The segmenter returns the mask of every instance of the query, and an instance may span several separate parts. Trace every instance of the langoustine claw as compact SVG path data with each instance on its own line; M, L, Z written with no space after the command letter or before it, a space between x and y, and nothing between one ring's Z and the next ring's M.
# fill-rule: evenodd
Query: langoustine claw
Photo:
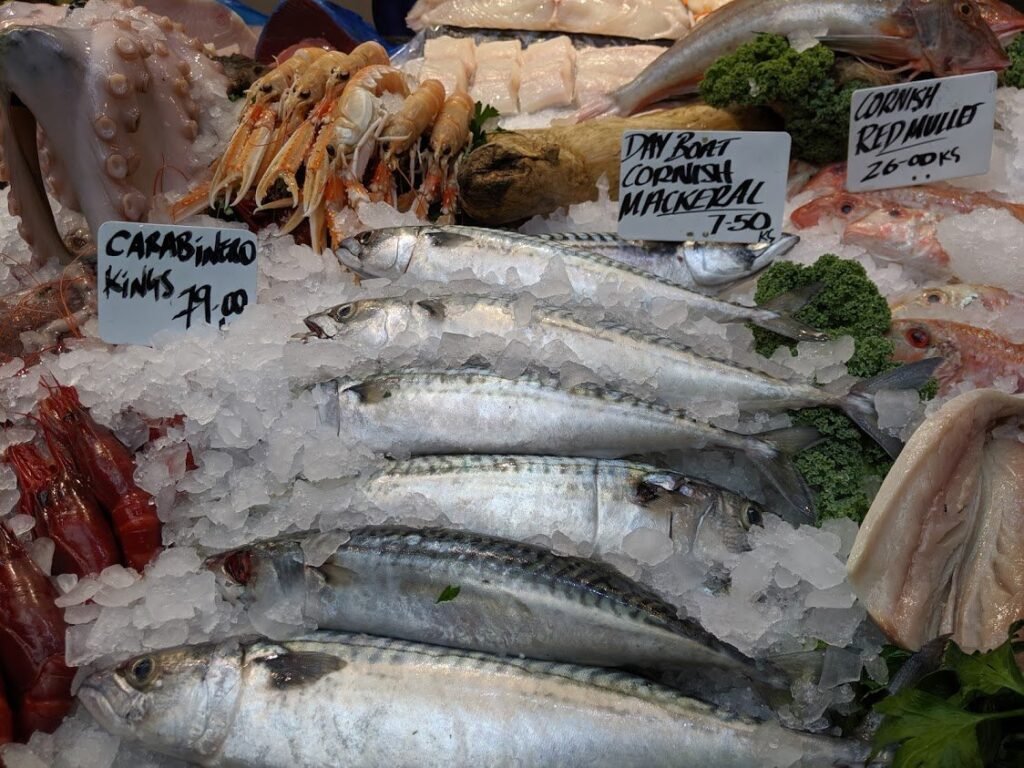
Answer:
M54 462L49 464L32 444L13 445L7 450L5 458L15 471L21 494L22 509L36 519L35 536L52 538L54 546L53 574L72 573L80 577L101 572L105 568L120 562L118 547L105 517L75 468L71 456L55 436L47 433L46 438Z
M0 656L14 711L15 737L26 740L34 731L53 732L71 708L72 700L70 690L74 672L65 663L65 625L60 609L54 604L57 594L48 577L32 560L24 548L7 528L0 523Z
M54 434L60 436L68 447L76 465L92 488L99 503L107 511L128 565L140 571L155 558L162 547L161 526L152 496L137 486L134 479L135 464L130 452L109 429L96 423L80 402L76 391L72 387L55 386L40 407L41 420Z

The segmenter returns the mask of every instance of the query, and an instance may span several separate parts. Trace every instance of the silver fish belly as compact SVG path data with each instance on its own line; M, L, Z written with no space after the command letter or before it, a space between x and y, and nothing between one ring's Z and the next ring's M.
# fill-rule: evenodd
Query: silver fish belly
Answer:
M658 670L713 667L784 686L783 679L717 639L692 620L678 618L676 609L656 594L607 565L582 558L558 555L542 547L476 533L436 528L419 529L394 526L373 526L357 529L322 564L310 565L303 547L315 534L288 536L251 545L214 558L210 563L229 593L240 588L251 615L289 603L301 605L303 618L317 628L370 634L490 653L601 666L628 666Z
M776 242L750 245L692 242L676 243L626 240L611 233L587 233L566 232L538 235L540 239L572 248L588 250L695 290L717 290L754 275L791 250L801 240L797 235L783 234Z
M377 473L358 481L360 501L371 521L382 521L415 513L426 520L442 515L454 524L488 535L523 540L541 531L553 534L557 531L577 543L589 545L600 551L621 551L624 539L639 528L652 529L675 541L685 542L695 554L722 550L741 551L747 548L746 529L764 519L760 508L743 497L670 471L626 461L534 456L432 456L391 463Z
M577 298L594 301L637 304L660 300L680 302L701 316L725 322L750 322L789 337L804 340L826 340L826 336L794 320L783 312L770 308L742 306L700 293L639 268L592 251L505 231L459 226L423 226L374 230L344 241L334 253L345 266L365 276L396 278L404 274L431 281L449 282L459 274L470 273L480 280L493 285L509 287L509 273L514 272L520 285L531 285L542 281L553 266L560 261Z
M373 637L322 632L295 641L211 644L156 652L86 678L78 695L103 727L163 752L215 768L323 768L328 765L355 768L450 768L454 766L661 766L700 765L709 768L787 767L802 756L804 766L849 766L867 755L864 745L782 730L776 723L760 723L723 712L631 675L597 668L497 657Z
M511 299L470 296L453 296L416 302L405 299L370 299L347 304L308 317L305 322L316 336L362 344L370 348L385 346L393 335L407 330L426 340L439 340L446 334L464 336L468 341L486 335L522 341L529 349L539 350L554 342L566 345L584 366L601 376L604 381L617 382L639 379L655 384L660 395L669 405L689 412L695 403L735 402L741 410L777 410L835 404L841 399L812 386L782 381L767 374L706 357L671 339L614 322L586 322L571 310L540 304L535 305L527 317L517 317L517 308Z

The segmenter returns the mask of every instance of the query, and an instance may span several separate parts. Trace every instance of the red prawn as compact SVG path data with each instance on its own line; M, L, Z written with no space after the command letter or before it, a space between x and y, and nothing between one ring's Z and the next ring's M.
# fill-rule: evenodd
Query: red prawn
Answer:
M0 675L0 745L6 744L12 742L14 738L14 728L13 713L9 704L2 675Z
M65 663L65 625L61 610L54 604L57 594L49 579L30 557L24 548L7 528L0 523L0 655L15 715L15 736L24 741L35 731L52 732L59 726L72 705L71 686L74 673Z
M55 544L53 574L72 573L80 577L98 573L111 565L120 563L119 550L107 520L76 469L68 451L49 430L43 430L54 463L48 463L37 449L29 444L14 445L7 450L5 458L17 475L21 496L22 512L27 499L28 513L36 519L35 536L51 538Z
M56 436L60 436L68 447L75 463L92 489L99 503L108 514L128 565L140 571L157 556L162 547L161 525L152 496L137 485L134 479L135 463L130 452L107 427L97 424L82 405L74 388L55 385L50 387L50 393L40 406L40 418Z

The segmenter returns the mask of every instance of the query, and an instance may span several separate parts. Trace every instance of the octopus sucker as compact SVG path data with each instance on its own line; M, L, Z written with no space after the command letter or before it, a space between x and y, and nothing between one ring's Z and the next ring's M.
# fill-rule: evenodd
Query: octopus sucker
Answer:
M8 19L0 35L0 126L3 136L3 153L24 232L40 258L72 259L57 230L47 193L83 213L93 235L106 220L144 221L153 207L153 195L186 190L215 161L214 151L230 135L239 108L227 99L227 80L201 44L144 7L101 0L95 0L48 26L35 26L39 14L28 5ZM20 12L28 23L18 26ZM37 128L43 139L36 145Z

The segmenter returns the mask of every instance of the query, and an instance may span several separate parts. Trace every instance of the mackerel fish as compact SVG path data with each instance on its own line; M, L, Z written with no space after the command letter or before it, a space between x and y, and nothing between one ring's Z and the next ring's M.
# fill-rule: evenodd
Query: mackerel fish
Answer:
M461 295L419 300L404 298L368 299L340 305L311 315L304 320L311 336L380 349L399 333L411 333L422 341L439 343L445 336L461 337L467 347L496 337L507 342L518 339L528 350L541 351L550 345L567 347L576 361L608 382L638 380L654 386L667 404L693 414L700 404L735 403L741 412L790 410L821 406L841 409L893 456L898 455L903 443L878 427L873 395L880 390L920 389L942 361L932 359L910 364L854 385L847 394L834 394L809 384L790 382L726 361L707 357L672 339L615 322L585 320L573 310L537 303L525 309L512 299ZM486 353L486 345L481 344L480 353Z
M680 243L626 240L612 233L587 233L565 232L537 235L539 239L595 253L653 274L666 280L697 290L719 289L754 275L793 249L801 241L797 235L784 234L775 241L750 245L688 241Z
M318 387L325 395L319 419L347 440L354 440L381 454L396 448L413 455L474 454L521 454L613 458L687 449L721 449L744 454L793 509L783 516L803 523L813 518L813 501L790 457L817 441L817 430L802 428L785 429L749 437L689 419L682 413L623 393L590 385L560 387L555 377L530 374L508 379L479 368L432 372L403 371L371 377L359 382L332 381ZM728 485L728 478L715 476L708 479Z
M491 285L508 286L510 271L514 271L522 285L539 283L551 267L560 260L576 295L582 299L603 303L611 297L621 303L644 302L656 299L680 302L702 316L725 322L749 322L792 339L810 341L827 339L826 335L795 320L790 314L802 308L813 295L814 288L783 295L763 307L746 307L706 295L595 251L571 247L566 244L505 231L459 226L420 226L372 230L343 241L335 254L343 265L363 276L396 279L404 274L427 280L447 283L466 272Z
M675 608L648 589L603 563L554 553L542 547L476 533L436 528L421 529L393 526L371 526L350 531L349 537L319 564L305 553L314 551L320 534L301 534L250 545L207 561L228 594L249 606L249 615L278 615L287 606L301 606L301 618L309 627L377 635L496 654L601 666L630 667L661 670L714 667L782 687L785 679L712 636L695 621L679 618Z
M322 632L288 642L232 640L154 652L88 676L77 694L94 718L109 731L160 752L211 768L451 768L455 766L546 766L607 768L699 765L708 768L779 768L793 764L849 767L862 764L869 750L863 744L784 730L776 722L759 722L727 713L640 678L614 670L494 656L368 636Z
M578 544L585 544L599 551L620 551L627 536L640 528L656 531L676 542L682 542L697 556L749 550L747 532L751 526L763 524L764 512L758 505L737 494L686 477L678 473L628 461L537 456L454 456L422 457L389 463L380 470L359 480L357 489L373 520L407 517L411 511L428 520L431 514L442 515L453 524L487 535L523 540L540 531L559 532Z

